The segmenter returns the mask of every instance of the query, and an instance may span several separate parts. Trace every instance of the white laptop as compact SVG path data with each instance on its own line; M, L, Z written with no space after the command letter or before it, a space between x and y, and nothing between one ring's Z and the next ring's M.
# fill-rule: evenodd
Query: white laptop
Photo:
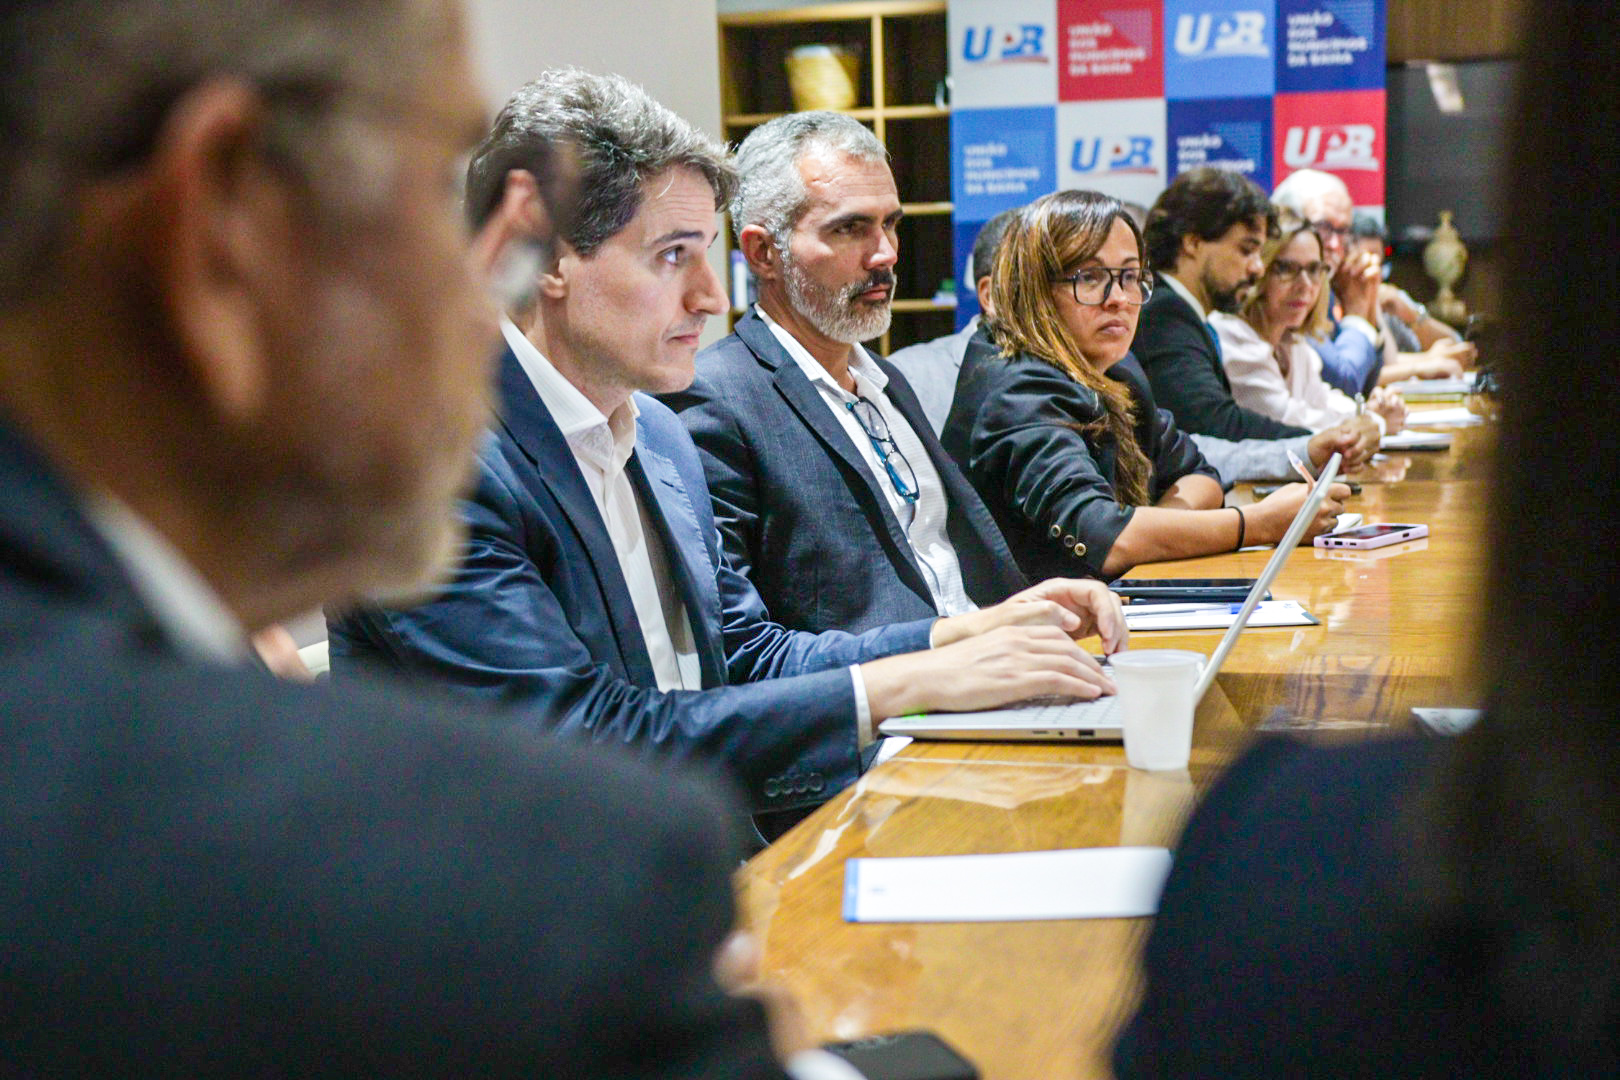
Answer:
M938 740L993 741L1083 741L1119 740L1122 736L1117 697L1111 695L1091 701L1035 700L1016 706L986 711L923 714L891 718L880 724L881 735ZM1208 689L1253 613L1301 539L1337 475L1341 457L1335 453L1328 463L1210 658L1194 691L1195 704Z

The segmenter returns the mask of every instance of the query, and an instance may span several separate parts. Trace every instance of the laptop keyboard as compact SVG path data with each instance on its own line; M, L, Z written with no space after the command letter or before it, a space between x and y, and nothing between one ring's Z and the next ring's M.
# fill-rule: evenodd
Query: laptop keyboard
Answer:
M1027 724L1039 725L1049 723L1056 727L1090 726L1095 727L1117 727L1118 695L1109 695L1088 701L1059 695L1044 695L1011 703L1003 709L1026 711L1030 714L1019 718L1020 726ZM1106 674L1109 669L1108 658L1096 657Z

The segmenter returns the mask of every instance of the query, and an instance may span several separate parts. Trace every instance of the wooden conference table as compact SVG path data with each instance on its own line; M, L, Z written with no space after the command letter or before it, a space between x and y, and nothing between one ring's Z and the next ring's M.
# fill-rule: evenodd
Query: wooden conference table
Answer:
M845 860L851 857L986 853L1129 844L1172 845L1194 800L1255 729L1295 730L1322 738L1362 738L1409 727L1411 706L1476 704L1468 654L1484 577L1481 558L1489 429L1457 430L1451 451L1392 454L1353 475L1364 487L1349 505L1372 521L1414 521L1430 525L1431 538L1370 552L1296 550L1272 590L1275 598L1302 601L1321 626L1246 630L1198 711L1191 768L1182 775L1129 770L1120 745L913 743L749 862L737 878L743 916L764 944L764 977L793 991L818 1042L921 1027L934 1030L975 1062L986 1080L1045 1080L1108 1076L1108 1047L1138 995L1137 953L1151 924L1147 919L938 924L848 924L840 917ZM1146 567L1137 577L1256 576L1270 552L1252 551ZM1213 650L1220 631L1138 633L1132 645Z

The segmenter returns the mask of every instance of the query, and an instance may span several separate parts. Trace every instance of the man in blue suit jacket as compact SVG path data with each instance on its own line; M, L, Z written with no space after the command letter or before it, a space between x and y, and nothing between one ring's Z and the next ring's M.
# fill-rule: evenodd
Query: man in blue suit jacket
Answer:
M723 312L726 298L705 258L735 176L719 147L622 79L558 70L518 91L469 170L469 208L477 216L528 182L520 152L532 140L572 146L579 175L580 207L538 279L535 303L507 325L497 426L481 453L478 489L464 510L471 537L455 579L430 602L408 610L361 609L331 621L334 671L340 677L358 662L380 664L518 706L538 723L649 751L718 759L731 768L756 810L789 810L824 799L854 779L874 725L890 715L931 709L989 707L1048 691L1094 698L1108 683L1068 636L1102 628L1112 645L1123 635L1117 605L1101 588L1057 588L953 619L920 619L855 635L794 633L771 621L753 586L724 559L697 450L669 409L637 391L673 391L690 382L697 338L708 315Z

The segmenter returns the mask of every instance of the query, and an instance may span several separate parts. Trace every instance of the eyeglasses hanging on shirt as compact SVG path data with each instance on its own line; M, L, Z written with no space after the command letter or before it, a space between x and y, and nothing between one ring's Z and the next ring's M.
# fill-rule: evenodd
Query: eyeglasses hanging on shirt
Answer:
M890 429L879 408L864 396L844 403L870 441L892 483L897 494L908 504L915 505L919 498L919 485L914 470L893 439Z

